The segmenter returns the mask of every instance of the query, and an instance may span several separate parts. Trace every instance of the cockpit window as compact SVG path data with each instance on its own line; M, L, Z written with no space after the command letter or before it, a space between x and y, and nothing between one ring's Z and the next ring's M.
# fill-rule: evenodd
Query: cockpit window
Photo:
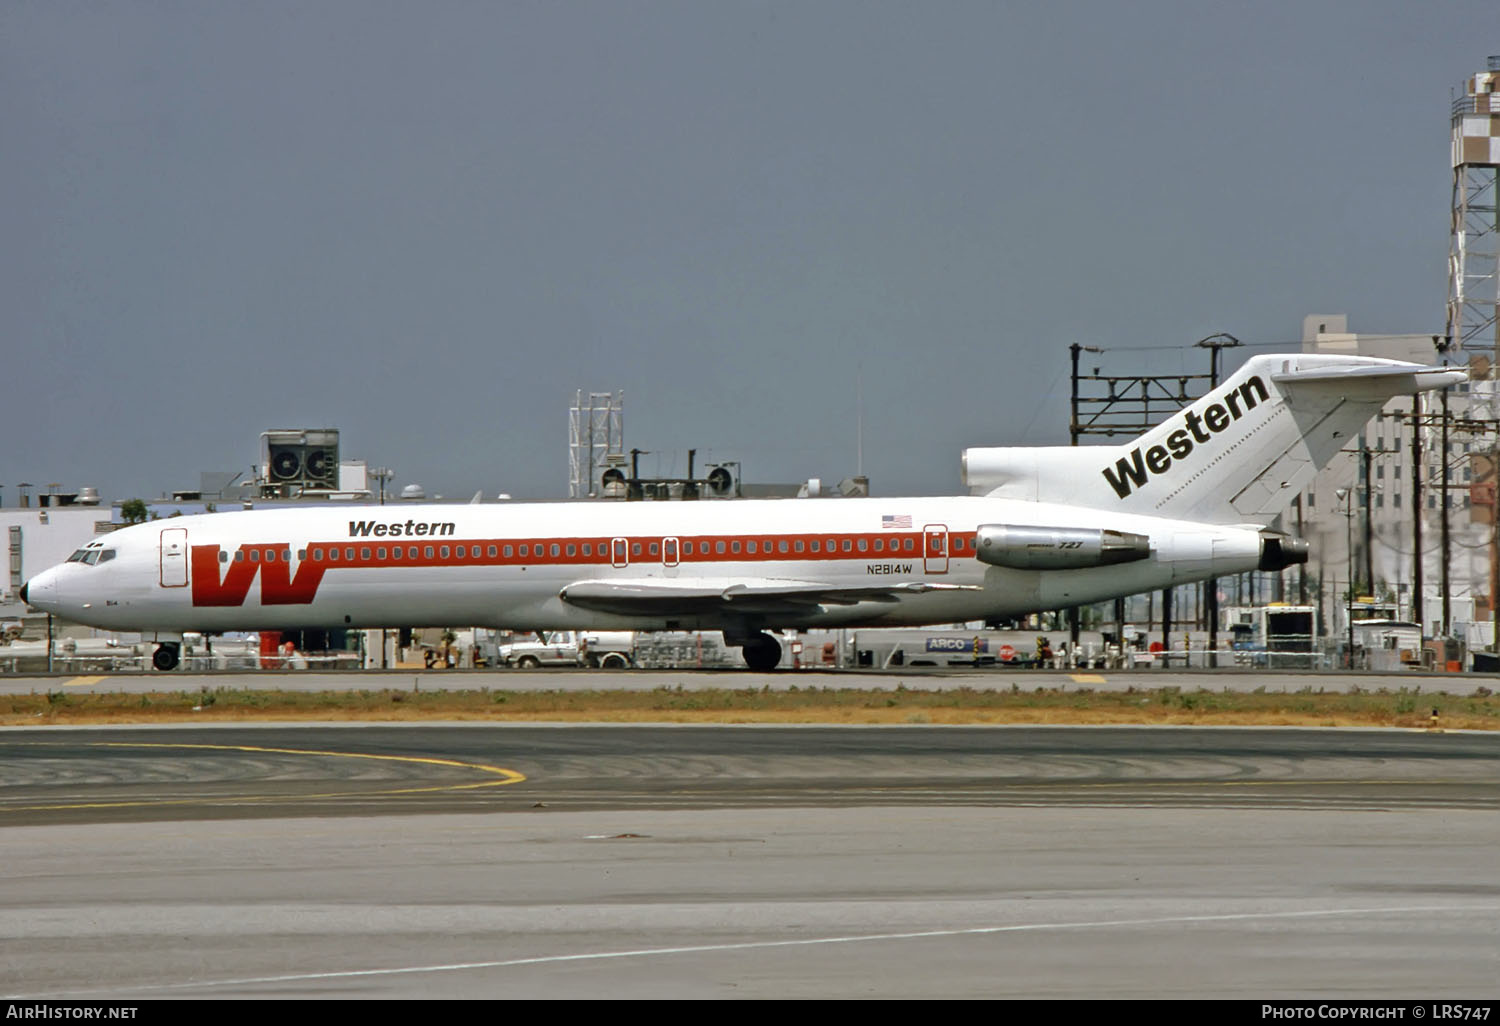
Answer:
M113 559L116 554L115 550L102 548L101 544L96 542L74 551L65 562L79 562L88 565L93 565Z

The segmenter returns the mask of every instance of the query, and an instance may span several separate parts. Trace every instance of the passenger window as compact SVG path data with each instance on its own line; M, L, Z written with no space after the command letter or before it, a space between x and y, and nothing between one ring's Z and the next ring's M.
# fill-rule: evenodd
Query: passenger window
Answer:
M780 553L784 554L789 551L787 540L781 540L778 544L778 549ZM799 552L800 550L800 542L799 544Z
M222 550L219 553L219 563L227 562L229 558L229 554Z
M377 558L384 561L387 557L387 550L383 547L379 547L377 550Z
M576 547L573 543L566 546L566 555L569 557L574 557L576 553Z
M868 550L868 540L864 538L860 538L858 541L858 549L862 552Z
M503 556L507 559L512 558L514 551L513 546L509 545L505 545L503 548Z
M731 552L737 554L741 552L741 542L738 540L732 540L730 546Z
M722 540L715 542L715 552L722 555L725 551L725 544Z
M431 546L424 546L424 554L425 558L430 559L434 557L434 548Z
M251 549L249 553L249 557L252 562L259 562L260 558L260 554L258 550Z
M360 558L363 560L369 560L371 557L371 550L367 547L362 547L360 551Z
M497 553L497 547L491 544L488 548L488 556L492 558L496 557Z
M306 559L306 549L299 549L297 552L297 558L299 562Z
M550 555L553 557L558 557L560 550L559 544L553 543L550 547Z
M637 556L641 555L642 551L641 543L632 543L631 554Z
M347 547L344 551L344 558L348 561L353 561L355 557L354 554L355 551L353 547Z
M800 539L795 541L794 546L795 552L800 553L804 552L804 542Z
M755 554L757 551L757 543L753 539L746 542L746 551L750 554Z

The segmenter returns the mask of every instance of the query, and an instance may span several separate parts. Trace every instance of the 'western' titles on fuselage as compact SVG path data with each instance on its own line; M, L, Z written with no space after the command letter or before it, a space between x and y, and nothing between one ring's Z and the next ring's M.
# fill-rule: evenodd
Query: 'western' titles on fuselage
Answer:
M1170 470L1173 460L1186 459L1193 451L1196 444L1206 443L1261 402L1270 400L1268 390L1259 376L1251 376L1242 385L1225 393L1220 402L1215 402L1204 409L1201 418L1195 410L1186 411L1183 419L1184 427L1174 430L1167 436L1165 444L1152 445L1143 453L1139 447L1133 448L1129 457L1119 459L1113 469L1106 467L1101 471L1121 499L1130 495L1133 489L1145 486L1149 475L1161 475Z
M349 537L374 536L408 537L419 536L451 536L455 534L456 528L455 522L417 522L409 520L404 523L381 523L373 521L349 521Z

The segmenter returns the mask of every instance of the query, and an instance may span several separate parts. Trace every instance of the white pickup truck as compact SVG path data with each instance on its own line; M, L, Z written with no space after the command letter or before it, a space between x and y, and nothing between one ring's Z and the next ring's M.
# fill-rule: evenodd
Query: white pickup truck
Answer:
M498 659L501 665L526 669L548 666L565 666L616 669L628 668L634 665L633 655L635 636L633 632L567 631L554 631L499 646Z

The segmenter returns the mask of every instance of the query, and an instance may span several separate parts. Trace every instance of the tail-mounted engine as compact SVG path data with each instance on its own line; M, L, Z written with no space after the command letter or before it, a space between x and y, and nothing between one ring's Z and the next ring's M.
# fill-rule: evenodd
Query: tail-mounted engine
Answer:
M1037 570L1078 569L1113 565L1145 559L1150 556L1150 539L1145 535L1100 529L1063 528L1005 525L982 525L976 530L976 555L979 560L992 565L1014 569Z
M1309 545L1306 540L1272 532L1261 532L1259 571L1281 571L1291 566L1307 563L1309 558Z

